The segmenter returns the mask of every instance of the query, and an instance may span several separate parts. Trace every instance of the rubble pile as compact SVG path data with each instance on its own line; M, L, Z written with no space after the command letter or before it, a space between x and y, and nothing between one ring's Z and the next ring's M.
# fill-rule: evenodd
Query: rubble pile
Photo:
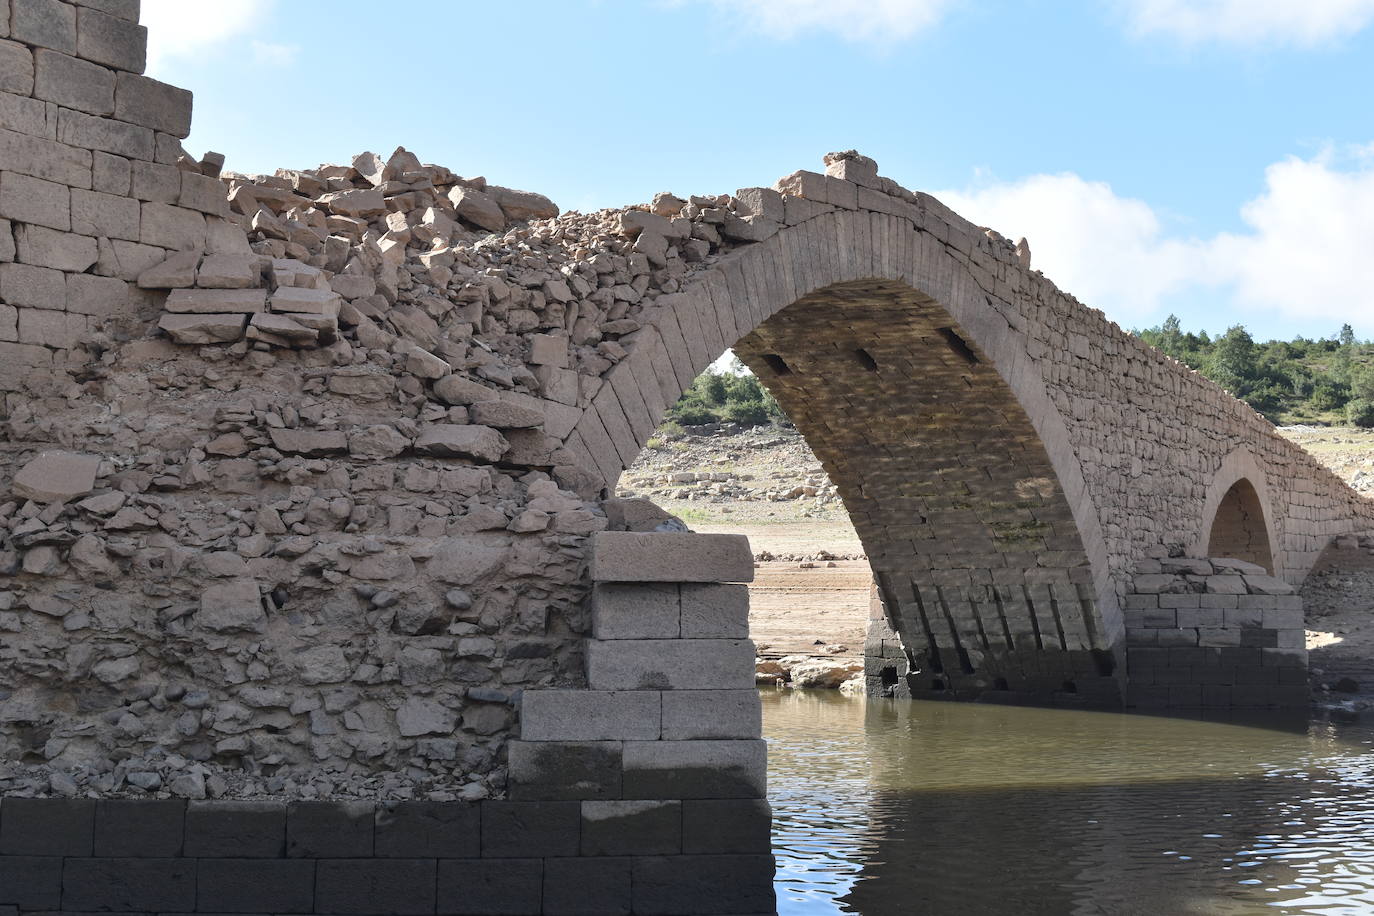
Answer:
M457 176L399 149L387 159L364 153L351 164L265 176L220 175L230 212L245 236L175 253L141 271L137 281L159 313L108 325L73 352L67 377L36 372L5 397L0 479L12 481L0 515L0 792L6 794L481 798L504 792L504 754L521 688L581 684L585 539L608 524L598 477L561 445L641 325L637 317L658 297L676 292L692 263L778 231L784 197L768 188L687 201L662 193L646 208L560 216L548 198ZM180 157L181 168L219 176L219 157ZM797 219L829 205L787 197Z

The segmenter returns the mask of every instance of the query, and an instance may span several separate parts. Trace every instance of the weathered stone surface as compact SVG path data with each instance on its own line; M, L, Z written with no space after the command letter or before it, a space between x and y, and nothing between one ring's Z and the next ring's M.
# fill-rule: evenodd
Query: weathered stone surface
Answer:
M488 461L496 461L508 450L509 444L501 434L494 429L484 426L441 424L434 424L422 429L414 444L415 451L433 456L467 458Z
M24 464L15 475L11 483L11 490L16 496L44 503L61 503L89 493L94 487L100 459L93 455L54 450L41 453Z
M587 645L588 684L595 690L707 690L752 687L754 680L753 672L754 644L746 640L590 640Z
M753 579L753 560L746 537L734 535L701 535L671 532L608 532L597 534L593 555L592 578L599 582L628 581L717 582L747 582Z
M243 337L248 316L244 314L165 314L159 319L158 327L177 343L188 344L211 344L237 341Z
M475 403L497 400L496 392L491 388L458 375L450 375L435 382L434 389L436 395L446 403L456 405L469 405Z
M216 314L235 313L251 314L263 312L266 304L266 291L253 289L177 289L169 294L165 307L169 312L178 313Z
M197 277L197 268L201 260L200 251L178 251L161 262L142 271L138 276L137 282L140 287L150 289L173 289L188 288L196 285ZM228 312L236 309L218 308L213 311ZM178 298L178 305L188 301L186 297ZM188 309L184 307L176 310L187 311L200 309Z
M474 225L492 232L501 232L504 228L507 217L498 204L484 193L471 188L455 187L448 195L458 216Z
M210 586L202 592L197 620L200 626L218 632L246 631L256 633L265 632L266 618L257 583L252 579L244 578Z
M500 429L522 429L542 426L544 422L544 414L539 410L503 401L482 401L470 404L470 416L473 422Z
M551 741L576 741L657 740L661 732L661 704L658 691L537 690L527 690L522 694L521 713L521 738L528 742Z
M270 436L274 447L284 452L314 456L320 456L345 453L349 448L348 438L343 432L337 431L294 429L271 429Z

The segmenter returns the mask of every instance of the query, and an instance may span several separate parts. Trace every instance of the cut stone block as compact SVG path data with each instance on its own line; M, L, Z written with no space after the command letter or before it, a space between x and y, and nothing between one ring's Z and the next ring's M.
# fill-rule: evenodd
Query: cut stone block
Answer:
M507 746L511 798L515 801L605 799L619 798L621 790L621 742L592 742L545 741L541 742L511 741Z
M626 742L624 746L624 797L631 799L761 798L766 796L766 743L760 740L713 741L688 741Z
M308 346L316 343L319 338L319 331L284 314L266 313L259 313L252 316L249 323L248 335L250 339L256 336L271 342L291 346Z
M584 801L582 805L582 856L645 855L675 854L682 851L682 801L619 800Z
M418 453L443 457L470 458L487 461L497 461L509 448L509 442L491 427L448 424L433 424L423 428L415 443L415 449Z
M590 640L587 644L588 685L594 690L699 690L749 688L754 684L755 647L749 640Z
M275 448L284 452L315 457L344 453L348 450L347 436L343 431L273 428L268 431Z
M663 692L663 722L662 739L667 740L714 739L748 739L761 737L762 724L761 701L757 690L676 690Z
M605 640L626 639L671 639L680 636L680 586L675 583L597 583L593 588L592 604L594 638Z
M34 54L35 74L34 97L68 108L98 116L113 114L114 109L114 76L111 71L97 64L48 49L39 49Z
M272 293L270 300L270 309L275 312L298 313L334 317L338 316L341 303L341 297L331 289L325 290L296 287L280 287Z
M0 172L0 216L21 222L33 223L66 232L71 228L70 190L64 185L28 176L15 172Z
M251 314L264 312L266 304L266 291L258 289L177 289L170 294L165 305L167 311L175 313L232 313Z
M661 711L660 694L655 691L538 690L525 690L521 696L520 735L524 741L560 741L655 740L660 736Z
M248 317L242 314L164 314L157 325L176 343L194 345L233 342L243 338Z
M591 569L592 580L602 582L749 582L754 578L753 560L747 537L740 535L714 535L672 532L600 532L595 536Z
M76 10L72 5L55 0L21 0L13 3L10 36L17 41L70 54L76 52L77 44Z
M100 459L96 456L72 452L54 450L43 452L29 461L15 474L11 489L14 494L23 498L45 503L62 503L88 493L93 489Z
M206 257L200 264L196 283L203 288L228 289L251 288L257 284L259 278L255 256L247 255L214 254Z
M176 252L161 262L142 271L138 277L137 286L147 289L180 289L193 287L196 283L196 271L201 258L200 252L195 250ZM226 312L236 310L229 308L216 308L212 311ZM195 311L199 309L186 309L174 308L173 311Z
M116 75L115 115L119 120L143 126L182 139L189 135L192 109L192 92L138 74L121 72Z
M721 638L742 639L748 636L749 592L744 584L685 584L681 586L681 634L683 638Z
M77 55L85 59L117 69L138 73L145 69L146 59L147 29L139 24L84 6L77 10Z

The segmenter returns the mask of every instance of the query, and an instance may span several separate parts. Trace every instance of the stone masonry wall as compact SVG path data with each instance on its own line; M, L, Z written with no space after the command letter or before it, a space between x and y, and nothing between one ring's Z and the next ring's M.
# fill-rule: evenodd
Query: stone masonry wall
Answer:
M1262 567L1237 559L1176 558L1141 562L1125 604L1130 675L1129 703L1140 708L1187 708L1306 707L1310 699L1302 599L1289 584L1268 575Z
M830 468L863 514L869 554L890 559L889 611L909 661L949 640L970 694L1007 682L1120 677L1124 630L1119 605L1138 559L1196 542L1216 470L1244 450L1273 505L1280 576L1294 580L1328 537L1369 527L1370 507L1226 393L1134 340L1029 269L1029 252L878 175L875 163L853 152L827 155L826 174L798 172L769 187L684 199L665 193L642 207L562 215L550 200L426 163L403 148L341 164L251 176L221 171L221 157L184 154L190 95L140 76L142 37L133 0L1 2L0 275L0 794L346 797L474 799L504 795L521 690L585 686L584 641L590 630L587 539L611 525L604 497L676 397L711 360L805 296L830 289L857 314L899 291L925 311L905 341L942 383L926 405L973 385L996 433L975 447L946 435L959 460L923 465L923 480L898 481L887 464L882 484L927 522L910 524L869 512L884 495ZM860 444L823 418L807 430L815 450L839 456ZM831 345L813 335L786 354L803 368ZM903 402L887 399L873 425L906 423ZM938 529L959 546L933 554L916 534ZM869 367L849 353L855 392L876 382ZM873 343L878 380L901 361ZM921 436L941 431L928 416L911 426ZM948 505L947 492L971 493L970 507ZM964 350L983 368L957 371Z
M229 213L223 186L216 178L186 168L180 141L190 130L192 93L143 76L147 31L138 24L139 0L6 0L0 4L0 389L13 388L28 375L60 376L71 364L79 343L119 322L128 322L148 307L148 297L131 284L141 272L173 251L192 247L212 252L248 253L242 233L223 219Z

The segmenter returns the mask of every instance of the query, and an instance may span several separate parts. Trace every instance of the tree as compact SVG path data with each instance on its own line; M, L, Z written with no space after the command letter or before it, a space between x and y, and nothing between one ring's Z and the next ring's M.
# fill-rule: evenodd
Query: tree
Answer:
M1218 338L1204 364L1205 373L1217 383L1239 395L1245 392L1257 376L1257 357L1255 344L1249 332L1241 325L1234 325L1222 337Z
M1347 323L1342 325L1338 338L1340 345L1344 347L1352 346L1357 342L1351 325Z

